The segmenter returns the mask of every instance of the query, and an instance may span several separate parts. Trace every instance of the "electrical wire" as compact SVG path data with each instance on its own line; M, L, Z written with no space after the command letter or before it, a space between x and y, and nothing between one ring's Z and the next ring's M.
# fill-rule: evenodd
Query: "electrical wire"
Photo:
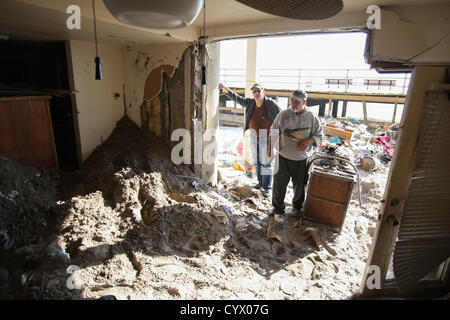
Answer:
M96 55L98 58L98 50L97 33L96 19L95 6L95 0L92 0L93 9L94 25L94 33L95 39L96 51Z
M203 9L203 36L204 44L206 44L206 0L204 0Z

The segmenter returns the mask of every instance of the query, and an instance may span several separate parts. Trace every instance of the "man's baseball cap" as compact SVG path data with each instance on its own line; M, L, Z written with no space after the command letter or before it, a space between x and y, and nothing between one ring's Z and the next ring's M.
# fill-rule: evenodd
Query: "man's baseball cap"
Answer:
M261 84L255 83L251 88L252 91L255 87L256 88L262 91L264 90L263 86L259 85Z
M301 90L295 90L291 95L291 99L300 100L306 100L307 98L307 93L305 91Z

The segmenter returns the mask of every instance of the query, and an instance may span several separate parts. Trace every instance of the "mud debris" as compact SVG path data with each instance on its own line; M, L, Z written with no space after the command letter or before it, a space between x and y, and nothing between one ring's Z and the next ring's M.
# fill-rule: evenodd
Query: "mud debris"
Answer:
M317 298L342 299L350 297L357 291L362 271L354 269L354 265L364 264L371 236L367 230L373 230L378 209L368 201L366 207L360 208L354 193L342 232L338 234L322 226L314 226L317 236L303 232L304 225L296 217L287 217L278 225L269 215L270 201L249 186L255 185L254 180L243 173L239 183L228 176L228 168L220 170L225 187L212 188L195 178L190 167L174 165L170 160L170 149L156 137L140 129L129 119L124 117L109 138L88 159L81 170L71 173L36 169L22 166L0 156L0 245L1 267L0 296L4 299L95 299L110 295L123 299L281 299L288 297L295 299ZM384 187L382 178L367 183L369 195L376 197ZM68 289L67 278L74 276L81 289ZM355 222L358 216L363 216L367 224L361 225L360 232L355 233ZM388 166L382 164L377 173L387 175ZM76 274L67 274L68 266L78 266ZM317 242L307 240L308 236Z

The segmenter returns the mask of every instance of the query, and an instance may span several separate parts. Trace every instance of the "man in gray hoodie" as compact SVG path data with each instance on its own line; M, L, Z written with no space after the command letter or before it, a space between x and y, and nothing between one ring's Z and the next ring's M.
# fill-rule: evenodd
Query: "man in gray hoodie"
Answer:
M313 154L313 147L321 145L323 133L322 127L318 118L310 111L306 107L307 94L302 90L296 90L291 95L289 101L289 107L278 114L271 127L271 136L268 157L272 158L275 141L279 141L279 153L277 159L278 169L275 174L273 180L272 202L273 208L272 213L276 221L280 219L285 211L285 206L284 201L287 185L292 177L294 192L294 196L292 202L294 213L301 213L305 195L304 188L306 183L307 171L306 173L307 159Z

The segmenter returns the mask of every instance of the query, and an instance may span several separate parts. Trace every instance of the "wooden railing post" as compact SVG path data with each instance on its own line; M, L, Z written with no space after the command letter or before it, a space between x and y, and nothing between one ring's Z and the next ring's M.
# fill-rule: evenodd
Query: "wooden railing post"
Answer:
M393 116L392 121L392 123L395 123L396 114L397 110L397 104L398 106L397 101L394 106Z
M362 101L363 107L364 120L367 120L367 112L366 101L364 100Z
M333 100L330 96L329 101L329 105L328 112L327 116L330 117L331 117L332 113L332 106Z
M341 117L344 118L346 117L347 107L347 105L348 101L343 101L343 107Z

